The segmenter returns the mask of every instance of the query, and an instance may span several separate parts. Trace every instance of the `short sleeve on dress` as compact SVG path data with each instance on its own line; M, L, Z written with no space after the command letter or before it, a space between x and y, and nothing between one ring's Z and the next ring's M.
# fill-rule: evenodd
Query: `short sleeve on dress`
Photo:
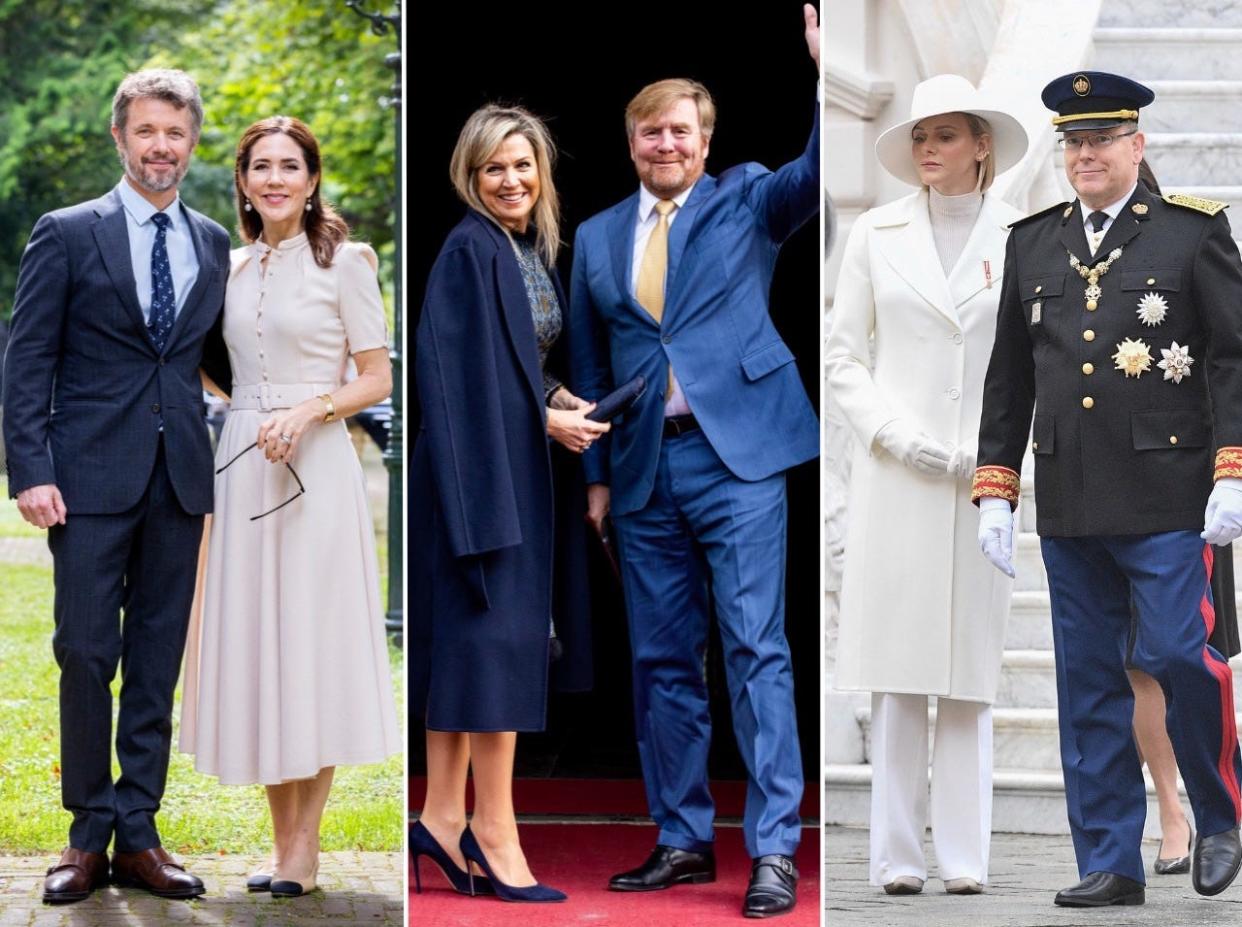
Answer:
M345 331L349 353L354 354L371 349L387 347L388 339L385 314L377 277L373 264L377 263L376 255L368 244L351 242L343 245L336 260L339 267L339 312Z

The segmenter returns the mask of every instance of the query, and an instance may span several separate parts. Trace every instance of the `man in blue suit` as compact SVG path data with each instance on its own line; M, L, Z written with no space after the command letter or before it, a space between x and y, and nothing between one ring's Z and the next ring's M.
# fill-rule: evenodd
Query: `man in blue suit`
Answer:
M53 651L60 667L61 788L64 807L73 813L68 846L43 883L45 903L82 900L109 878L108 846L115 839L110 878L166 897L187 898L202 894L204 885L163 851L154 819L163 793L169 759L173 695L182 659L205 514L212 508L213 468L199 372L210 333L217 333L229 265L229 236L219 225L185 206L176 195L201 129L203 109L195 81L181 71L151 70L128 75L113 100L112 130L125 177L104 197L42 215L31 233L20 267L4 376L4 435L9 489L26 521L49 532L55 583ZM111 684L119 662L123 671L115 748L122 775L112 780ZM210 376L228 386L226 362L211 365Z
M817 213L820 198L818 117L803 155L774 172L749 162L712 177L703 173L716 114L709 93L694 80L666 80L643 88L626 109L630 153L642 185L636 194L580 225L575 238L568 330L575 393L594 401L641 373L650 388L585 459L591 517L598 526L610 508L618 533L633 658L637 740L651 814L660 828L656 849L641 867L612 877L613 890L643 891L714 880L713 813L706 772L711 727L702 661L708 632L707 590L710 584L716 607L738 746L749 773L744 835L753 866L743 913L755 917L782 913L794 907L797 875L792 858L799 841L802 780L789 651L784 629L786 507L784 470L818 456L818 423L792 359L769 317L769 289L780 243ZM816 11L805 6L806 38L818 71L819 33Z

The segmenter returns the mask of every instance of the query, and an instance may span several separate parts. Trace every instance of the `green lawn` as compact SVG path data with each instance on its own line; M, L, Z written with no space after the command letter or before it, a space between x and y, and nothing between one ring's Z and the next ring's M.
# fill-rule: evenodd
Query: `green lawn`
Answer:
M64 846L70 816L60 807L57 711L57 671L50 648L52 589L50 568L0 563L0 853L53 853ZM263 788L224 786L192 769L192 759L175 751L178 733L174 728L172 758L160 823L165 845L176 852L190 854L258 854L266 852L270 841ZM350 849L393 851L402 848L405 794L402 756L398 754L380 765L339 768L322 826L324 851ZM393 687L400 717L404 716L401 653L390 647ZM0 537L11 523L12 502L0 501ZM174 723L180 714L180 689Z

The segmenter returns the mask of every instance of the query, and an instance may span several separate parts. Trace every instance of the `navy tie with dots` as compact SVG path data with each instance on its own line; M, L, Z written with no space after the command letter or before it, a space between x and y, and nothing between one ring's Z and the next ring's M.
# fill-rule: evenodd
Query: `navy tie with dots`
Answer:
M166 244L166 234L171 221L170 217L162 212L157 212L150 219L156 224L157 230L151 253L151 300L148 324L148 330L158 350L162 351L175 318L175 304L176 300Z

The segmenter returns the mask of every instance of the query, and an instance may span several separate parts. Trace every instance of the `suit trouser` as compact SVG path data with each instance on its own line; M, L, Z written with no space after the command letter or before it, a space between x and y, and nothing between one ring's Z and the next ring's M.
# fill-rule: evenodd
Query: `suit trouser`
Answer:
M872 783L870 842L870 880L873 885L885 885L901 875L926 879L927 869L923 847L928 813L928 696L877 692L872 695L871 753ZM986 883L992 815L992 713L990 704L941 697L937 699L934 747L932 753L930 803L933 843L941 879L969 878Z
M645 508L616 518L632 651L637 741L651 815L660 828L658 843L687 850L705 851L713 841L714 804L709 793L706 768L712 730L703 668L709 618L707 579L714 596L736 739L749 777L743 829L749 855L794 854L800 838L799 807L803 786L789 649L784 630L784 589L786 534L785 482L783 473L753 483L740 480L727 469L700 430L663 440L652 494Z
M161 845L154 819L165 788L171 738L173 696L180 669L196 575L196 561L203 530L203 515L189 515L181 509L167 474L162 439L148 486L137 505L124 513L100 515L67 514L66 525L50 528L49 543L53 556L55 589L53 650L60 669L61 786L63 806L73 814L69 845L87 852L105 852L115 832L115 850L133 852ZM119 661L122 675L116 741L120 778L112 782L111 686Z
M1159 680L1167 701L1167 727L1194 814L1197 831L1205 837L1234 828L1242 815L1239 785L1242 773L1235 722L1231 672L1225 659L1206 643L1215 622L1210 585L1212 551L1193 530L1140 535L1115 535L1077 538L1045 537L1041 542L1050 588L1057 676L1059 725L1068 814L1080 875L1103 870L1144 882L1140 845L1146 811L1146 791L1132 731L1133 694L1124 668L1133 594L1135 621L1133 665Z

